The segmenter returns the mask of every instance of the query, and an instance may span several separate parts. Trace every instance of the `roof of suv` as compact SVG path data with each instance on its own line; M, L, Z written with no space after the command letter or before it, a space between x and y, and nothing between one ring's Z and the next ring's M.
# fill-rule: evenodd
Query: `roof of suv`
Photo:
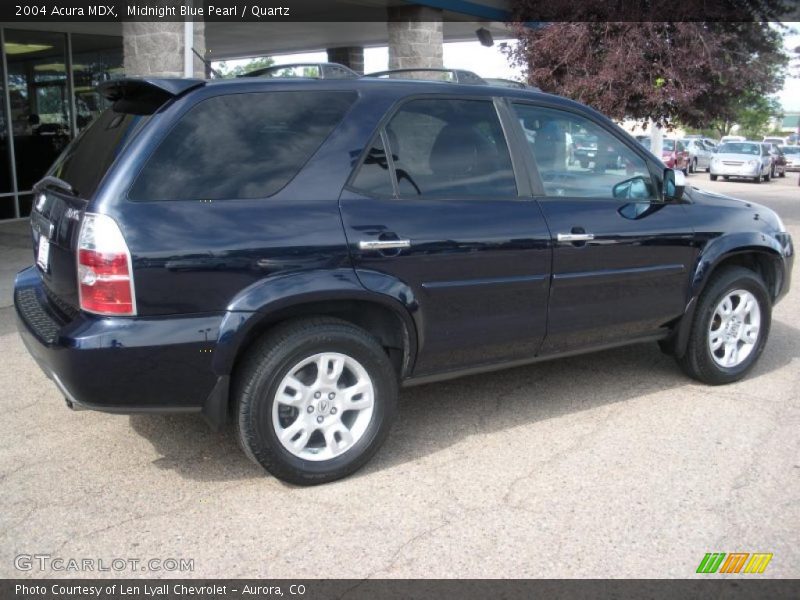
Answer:
M253 89L316 89L391 90L401 95L407 95L416 91L420 93L439 93L451 95L460 93L477 96L500 96L526 98L536 97L561 104L586 108L584 105L564 97L550 94L531 88L522 89L496 85L478 85L426 80L372 78L344 79L280 78L246 77L246 78L204 80L200 79L156 78L134 78L113 80L100 84L99 89L104 96L110 100L117 100L126 96L126 90L135 90L141 93L145 88L149 88L155 93L175 96L203 87L219 89L247 87Z

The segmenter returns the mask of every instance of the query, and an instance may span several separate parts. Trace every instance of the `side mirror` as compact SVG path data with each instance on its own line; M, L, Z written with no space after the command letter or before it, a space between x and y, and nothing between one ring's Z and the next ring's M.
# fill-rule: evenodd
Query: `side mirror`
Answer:
M685 176L681 170L665 169L664 174L662 194L665 201L680 201L683 195L685 184Z
M612 188L612 194L615 199L636 199L645 200L651 197L648 188L647 183L643 177L637 176L618 183Z

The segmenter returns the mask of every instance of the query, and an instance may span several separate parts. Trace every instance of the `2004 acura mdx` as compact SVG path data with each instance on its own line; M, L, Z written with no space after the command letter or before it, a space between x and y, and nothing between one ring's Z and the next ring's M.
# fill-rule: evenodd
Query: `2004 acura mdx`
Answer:
M602 115L578 103L542 93L501 87L366 78L349 80L118 80L100 87L113 105L70 145L37 187L31 221L36 264L17 275L14 297L20 331L30 352L72 405L120 413L140 411L200 411L217 427L232 419L246 454L279 478L304 485L330 481L354 472L374 454L388 433L400 387L635 342L658 341L690 376L713 385L737 381L755 364L768 338L772 305L788 292L793 246L779 217L768 208L684 187L682 179ZM584 166L570 160L569 141L575 136L595 136L599 155Z

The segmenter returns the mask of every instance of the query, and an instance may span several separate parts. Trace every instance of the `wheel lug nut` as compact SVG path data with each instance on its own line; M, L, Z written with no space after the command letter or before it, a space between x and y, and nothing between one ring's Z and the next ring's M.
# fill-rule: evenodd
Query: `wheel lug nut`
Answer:
M330 414L333 415L337 413L337 409L334 407L332 407L330 411Z
M328 396L329 399L332 400L335 398L335 393L331 392Z
M312 406L308 406L307 408L307 412L309 413L313 413L314 409L314 407Z
M319 392L315 392L314 397L315 399L319 399L321 397L321 393Z
M318 416L317 418L317 422L320 423L322 423L324 419L323 420L323 416Z

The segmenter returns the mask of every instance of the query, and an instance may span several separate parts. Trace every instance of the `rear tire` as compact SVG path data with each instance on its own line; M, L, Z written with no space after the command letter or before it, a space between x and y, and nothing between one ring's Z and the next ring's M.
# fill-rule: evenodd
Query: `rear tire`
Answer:
M310 318L281 325L252 347L236 376L235 384L237 427L240 444L248 457L278 478L290 483L301 485L321 484L345 477L363 466L377 451L388 434L395 412L398 390L398 377L385 351L376 339L363 330L345 321L328 318Z
M741 267L731 267L714 274L700 297L691 328L686 352L677 361L687 375L709 385L727 384L742 379L754 365L761 354L768 338L771 320L771 300L762 279L754 272ZM747 312L748 302L755 303L754 308ZM729 314L725 318L726 299Z
M713 181L717 181L718 177L717 175L711 174L710 175L710 180Z

